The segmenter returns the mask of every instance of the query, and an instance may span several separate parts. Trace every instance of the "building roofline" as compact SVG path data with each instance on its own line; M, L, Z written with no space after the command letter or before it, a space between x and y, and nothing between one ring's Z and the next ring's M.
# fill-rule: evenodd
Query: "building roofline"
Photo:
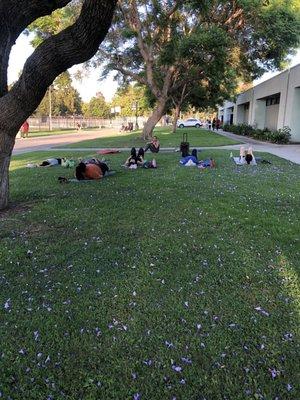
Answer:
M274 76L262 82L255 85L251 88L245 91L238 94L237 96L239 96L248 92L255 89L256 88L262 85L267 83L272 80L289 71L291 71L296 68L300 68L300 63L293 66L291 67L279 72Z

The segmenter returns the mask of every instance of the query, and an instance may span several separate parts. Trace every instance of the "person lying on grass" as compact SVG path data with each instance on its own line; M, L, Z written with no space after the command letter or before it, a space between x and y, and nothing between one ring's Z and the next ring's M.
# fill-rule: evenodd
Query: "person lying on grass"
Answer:
M215 160L211 158L210 159L202 160L201 159L198 163L198 168L200 169L211 168L215 168L216 166Z
M144 152L143 148L140 148L137 154L136 149L134 146L131 150L131 154L130 155L126 161L124 165L126 167L135 169L138 166L143 166L144 162Z
M147 144L145 148L145 152L150 149L151 152L154 153L158 153L160 148L160 143L157 137L158 136L154 136L151 142Z
M137 167L142 167L146 169L151 168L157 168L157 164L155 159L151 160L153 161L148 161L144 159L144 149L142 148L139 149L138 153L136 153L136 149L133 147L131 150L131 154L129 158L125 162L124 166L131 169L137 169Z
M40 165L39 163L39 167L48 167L61 165L64 160L66 159L62 158L51 158L44 160Z
M244 164L246 163L249 165L256 165L256 161L254 156L252 147L250 147L247 149L246 149L242 146L241 145L240 152L240 159L239 157L240 164Z
M76 179L80 181L81 180L98 180L103 178L109 171L109 169L106 163L102 161L95 159L91 159L93 160L89 160L81 162L79 164L76 168L75 175Z
M186 166L194 166L198 165L199 160L198 162L197 150L195 149L193 149L191 155L188 155L184 157L180 160L180 164Z

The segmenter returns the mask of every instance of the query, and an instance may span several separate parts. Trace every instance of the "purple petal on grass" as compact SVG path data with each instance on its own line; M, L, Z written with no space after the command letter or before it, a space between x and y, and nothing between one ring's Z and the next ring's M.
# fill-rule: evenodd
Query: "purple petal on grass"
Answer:
M140 400L141 399L141 395L139 393L136 393L135 395L134 393L133 400Z
M269 371L271 375L272 379L275 379L278 375L279 377L280 372L277 370L273 368L270 368Z
M255 307L256 312L257 311L261 314L265 316L269 316L270 314L265 310L261 307L259 306L260 307Z
M182 362L184 362L186 364L192 364L192 360L188 358L183 357L181 358Z
M178 366L174 364L173 363L172 368L175 372L181 372L182 371L182 367L180 366Z
M150 360L144 360L143 363L148 366L151 366L152 364L152 360L148 359Z
M293 339L293 334L288 332L285 334L284 333L283 339L286 341L292 341Z
M5 303L4 305L4 309L9 309L11 305L10 306L11 301L10 297Z
M293 386L291 384L287 384L287 391L291 392L289 391L293 390Z
M174 348L175 347L172 342L165 341L165 345L169 348Z

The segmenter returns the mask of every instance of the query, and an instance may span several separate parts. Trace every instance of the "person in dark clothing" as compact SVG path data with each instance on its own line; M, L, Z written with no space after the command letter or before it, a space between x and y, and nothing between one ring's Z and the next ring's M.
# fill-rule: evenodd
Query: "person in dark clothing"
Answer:
M216 128L216 118L214 118L212 122L212 128L214 132Z
M132 165L137 164L137 156L136 149L134 146L131 150L131 153L127 160L126 159L125 166L130 167Z
M138 166L143 166L144 162L144 149L142 148L140 148L137 155L136 161Z
M152 153L157 153L159 152L160 144L159 140L158 140L157 136L154 136L151 142L146 145L145 152L149 150L149 148Z

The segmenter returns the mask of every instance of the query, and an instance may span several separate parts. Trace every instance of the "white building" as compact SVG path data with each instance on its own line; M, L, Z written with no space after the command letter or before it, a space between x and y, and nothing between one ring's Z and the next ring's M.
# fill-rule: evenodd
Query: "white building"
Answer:
M294 67L284 71L276 76L238 95L236 103L229 102L225 102L222 107L219 107L219 117L224 123L235 124L247 124L260 129L267 128L271 130L276 130L288 126L291 130L291 142L300 142L300 63Z

